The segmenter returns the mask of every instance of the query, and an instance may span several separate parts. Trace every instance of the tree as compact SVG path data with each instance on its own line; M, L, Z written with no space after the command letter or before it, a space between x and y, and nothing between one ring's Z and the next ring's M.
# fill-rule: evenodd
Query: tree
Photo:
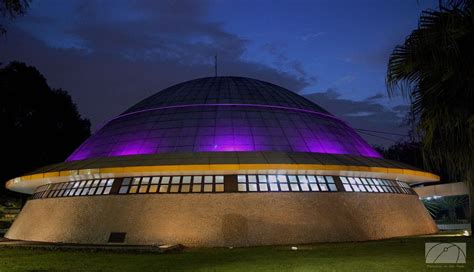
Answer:
M439 170L445 170L452 180L466 181L469 185L471 198L471 220L474 220L474 108L473 104L474 98L474 2L469 0L458 0L456 1L441 1L438 10L428 10L423 12L420 18L419 25L406 39L404 44L396 46L389 58L386 81L389 95L402 95L409 98L412 106L411 110L417 123L417 129L420 135L424 161L428 169Z
M376 150L385 158L405 163L414 166L418 168L423 169L424 167L421 148L419 143L411 141L403 141L395 143L387 148L376 146Z
M379 146L374 147L384 158L393 160L408 164L412 166L416 167L425 171L430 171L424 163L422 146L420 142L413 140L406 141L401 141L396 143L392 145L387 148ZM440 169L436 169L436 173L440 176L442 182L448 182L450 178L445 169L442 166Z
M4 182L39 167L49 164L64 161L70 153L78 147L90 134L90 124L89 120L82 118L78 112L76 106L66 91L59 89L51 89L44 78L36 68L17 62L13 62L0 69L0 117L1 131L2 171L0 171L0 178L1 184L0 195L8 193L4 187Z
M2 17L6 17L10 19L13 19L19 16L20 16L24 15L28 7L31 0L0 0L0 14ZM6 30L4 26L0 25L0 35L6 34Z

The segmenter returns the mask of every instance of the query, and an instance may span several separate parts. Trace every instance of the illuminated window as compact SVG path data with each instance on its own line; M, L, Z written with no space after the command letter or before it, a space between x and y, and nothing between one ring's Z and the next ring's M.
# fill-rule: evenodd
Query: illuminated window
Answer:
M103 193L104 187L98 187L95 194L97 195L101 195Z
M205 176L204 181L204 183L212 183L213 177L214 176Z
M193 178L193 182L192 191L195 192L201 192L201 188L202 178L201 176L194 176Z
M245 175L238 175L238 183L245 183L246 182L246 178Z
M246 176L244 175L238 175L237 179L238 181L238 191L242 192L246 192L247 191L246 180Z
M185 184L190 184L191 182L191 176L184 176L182 179L182 183Z
M213 186L212 184L204 184L204 192L212 192Z
M224 176L215 176L215 191L218 192L224 192Z
M105 187L103 194L106 195L110 193L111 187Z
M158 189L158 185L156 185L152 184L151 186L150 184L149 191L147 192L152 193L156 193Z
M121 186L119 190L119 194L126 194L128 191L130 185L131 179L132 178L124 178L122 181L122 182Z
M172 184L170 190L171 193L174 193L179 192L179 185Z

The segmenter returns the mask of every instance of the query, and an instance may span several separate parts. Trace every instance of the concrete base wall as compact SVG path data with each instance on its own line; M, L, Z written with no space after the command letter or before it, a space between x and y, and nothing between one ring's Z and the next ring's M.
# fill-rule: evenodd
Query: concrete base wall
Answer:
M107 243L110 232L126 232L126 244L183 244L187 246L239 246L289 244L341 241L360 241L421 234L437 233L437 227L416 195L361 193L342 193L249 193L120 195L40 199L28 201L20 214L6 235L6 238L35 241L101 244Z

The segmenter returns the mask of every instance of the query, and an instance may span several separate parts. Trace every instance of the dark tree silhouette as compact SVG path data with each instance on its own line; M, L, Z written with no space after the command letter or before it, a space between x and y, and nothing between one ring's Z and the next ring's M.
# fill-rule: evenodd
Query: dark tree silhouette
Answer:
M36 68L17 62L13 62L0 69L0 113L1 135L0 148L2 155L0 177L1 184L0 195L7 194L4 184L7 180L23 174L34 169L48 164L62 161L90 135L90 124L89 120L82 118L78 112L76 106L66 91L59 89L51 89L44 78Z
M28 7L31 0L0 0L0 16L10 18L8 19L13 19L19 16L20 16L24 15ZM6 34L6 30L4 26L0 25L0 35Z
M424 166L421 147L420 143L413 142L409 141L410 142L399 142L387 148L376 146L375 148L384 158L393 160L405 163L416 167L424 170Z
M448 0L440 2L438 10L428 10L423 12L420 18L419 27L410 34L402 45L397 46L392 53L389 60L386 80L390 95L401 94L409 97L412 102L412 112L418 119L417 127L420 135L424 159L427 166L433 169L445 170L452 180L463 181L469 185L471 200L471 223L474 227L474 94L474 0Z
M373 146L384 158L397 161L402 162L426 171L431 171L427 168L423 158L422 143L410 140L408 141L402 141L394 144L386 148L379 146ZM440 176L442 182L448 182L450 179L445 169L440 169L436 171L436 174Z

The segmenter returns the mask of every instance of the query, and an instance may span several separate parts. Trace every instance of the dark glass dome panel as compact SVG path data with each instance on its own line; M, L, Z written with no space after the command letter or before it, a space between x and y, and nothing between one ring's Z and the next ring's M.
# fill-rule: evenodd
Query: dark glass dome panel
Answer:
M245 104L268 105L300 109L304 109L328 114L328 112L322 108L305 98L279 86L259 80L239 77L213 77L192 80L169 87L143 100L123 113L128 113L161 107L166 107L180 105L207 104Z
M226 77L193 80L171 87L144 100L111 121L89 138L69 157L68 161L102 157L110 157L141 154L150 154L176 152L270 151L309 152L335 154L346 154L370 157L381 157L378 153L371 147L349 126L310 101L280 87L252 79ZM247 88L242 85L237 85L224 92L240 94L239 99L224 100L225 96L220 94L219 89L214 88L212 92L205 90L204 86L210 86L218 81L220 86L229 86L238 82L246 82L245 86L262 84L264 91L259 90L257 95L250 95ZM197 88L194 95L193 88ZM230 94L229 97L238 97ZM246 91L238 91L242 88Z

